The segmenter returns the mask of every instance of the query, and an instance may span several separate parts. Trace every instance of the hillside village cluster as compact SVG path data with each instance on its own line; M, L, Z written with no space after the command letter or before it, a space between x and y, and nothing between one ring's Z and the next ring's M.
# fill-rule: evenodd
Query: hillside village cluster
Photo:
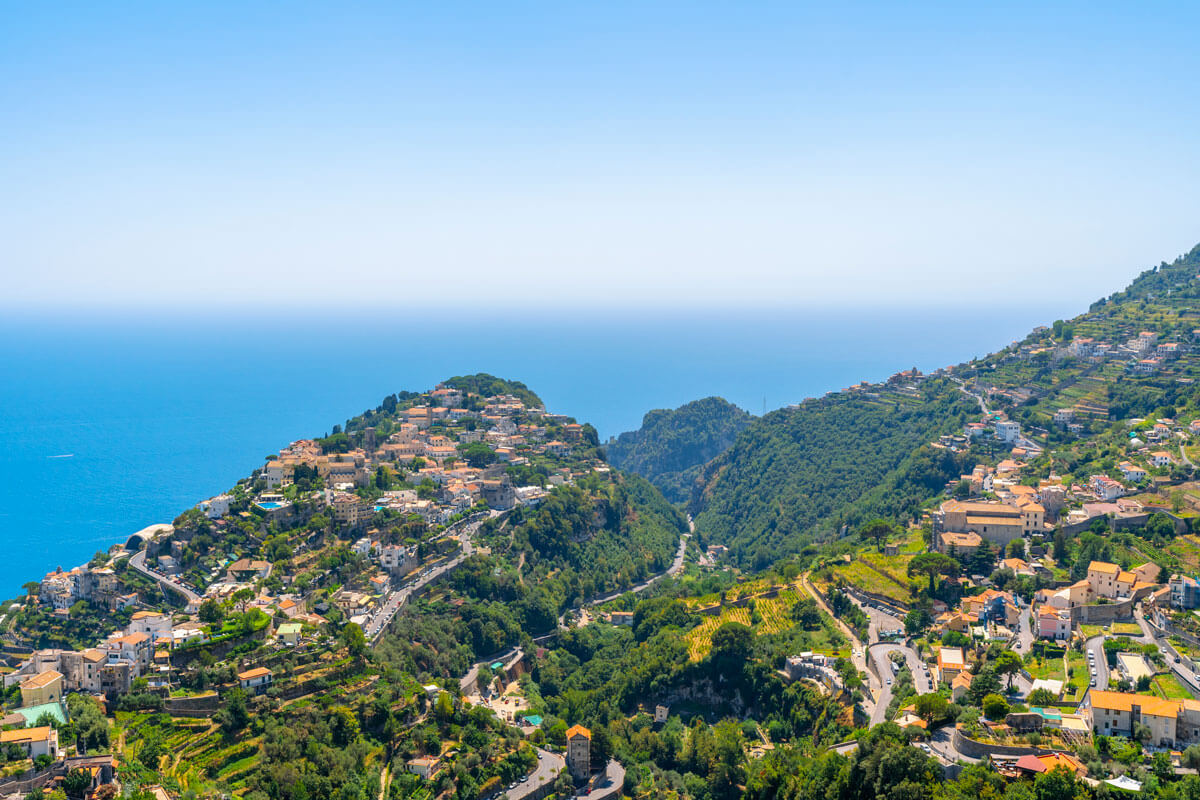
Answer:
M12 742L28 757L65 758L68 750L46 718L68 719L67 695L81 692L109 706L131 692L180 695L181 676L201 662L180 656L227 637L225 628L202 620L206 603L263 614L266 628L252 633L278 651L316 646L333 605L343 621L358 624L370 638L378 636L405 600L457 565L472 549L467 523L523 505L536 506L554 487L569 485L584 473L609 471L602 461L571 456L586 445L584 427L570 418L529 407L512 395L479 397L441 386L405 410L393 432L377 441L373 427L362 432L363 446L330 453L316 440L295 441L232 492L199 503L198 511L217 532L238 525L266 530L292 529L323 512L337 535L366 568L356 582L363 590L342 587L327 597L295 586L294 575L273 575L274 564L261 558L228 555L199 581L184 578L183 556L195 531L168 525L151 526L87 565L48 573L10 613L31 605L65 621L81 603L110 612L129 611L129 624L85 649L43 648L14 657L3 673L4 688L20 687L20 703L1 720L0 749ZM220 695L236 687L254 697L289 679L265 666L238 666L234 683L218 688ZM420 520L433 534L426 545L385 542L377 522L387 519ZM130 569L161 586L164 596L185 597L184 608L164 609L158 592L129 591L120 573ZM567 765L576 777L588 777L587 730L576 725ZM542 467L542 483L517 486L507 468L529 466L534 458ZM366 493L382 468L404 478L407 487ZM409 765L411 772L431 778L437 771L428 759L416 758ZM322 488L298 492L295 479L303 473L317 478ZM9 633L10 653L20 648ZM261 650L252 661L265 661Z
M1003 412L988 410L988 400L1025 402L1031 397L958 381L963 391L978 400L984 413L957 434L943 435L930 446L959 453L982 452L1000 454L946 485L947 499L925 514L930 549L966 564L981 547L999 555L994 565L1015 577L1041 580L1031 602L993 585L986 574L956 577L964 595L955 608L933 598L932 649L927 663L914 653L913 660L929 679L929 692L942 688L953 702L962 700L970 689L983 652L994 642L1034 660L1064 664L1057 679L1035 679L1025 670L1018 681L1017 703L1037 691L1043 706L1022 707L997 722L982 720L996 742L1030 731L1050 735L1043 745L1018 758L1019 747L994 747L991 761L1005 774L1034 774L1062 766L1098 786L1074 750L1100 736L1136 739L1150 752L1168 752L1178 775L1188 773L1179 750L1200 743L1200 655L1196 627L1176 624L1200 608L1200 584L1194 576L1174 573L1151 561L1123 566L1093 559L1081 580L1064 580L1049 545L1056 532L1139 529L1154 515L1165 517L1178 535L1190 530L1165 497L1173 466L1193 467L1185 449L1200 433L1200 418L1184 423L1168 418L1128 420L1124 456L1109 473L1095 473L1084 482L1066 482L1051 470L1049 477L1028 477L1031 463L1043 455L1043 447ZM1021 346L1016 357L1024 359L1044 351L1094 362L1125 357L1133 374L1156 374L1187 349L1176 342L1158 343L1155 334L1144 332L1118 347L1083 337L1062 349ZM820 654L805 654L787 662L793 677L811 677L836 690L841 681ZM1054 411L1051 423L1070 434L1085 435L1087 427L1077 421L1097 411L1082 403ZM847 586L858 605L900 617L905 605ZM914 370L892 376L888 389L913 394L924 376ZM924 728L927 724L912 704L898 711L899 724ZM1120 790L1139 791L1142 783L1123 774L1105 782ZM887 702L893 678L884 671L875 702ZM1164 674L1177 682L1180 692L1163 692L1156 683ZM1082 669L1084 688L1080 694L1064 678ZM899 545L888 544L882 561L899 554ZM940 757L964 755L952 745ZM880 387L858 386L853 391L879 391ZM887 632L872 626L872 638ZM957 643L939 647L937 638ZM1043 439L1047 429L1030 432Z
M211 716L233 693L293 700L314 692L288 655L328 664L344 645L330 633L352 622L373 645L403 605L476 552L474 535L484 520L541 503L551 491L610 468L595 454L595 430L506 394L485 397L440 384L376 425L291 443L229 492L209 498L171 525L151 526L83 566L47 573L5 616L70 623L84 606L121 619L121 627L86 647L34 647L10 626L5 632L7 715L0 719L0 753L69 764L73 742L59 742L57 726L69 718L68 695L85 695L109 710L136 696L156 695L167 712ZM864 642L838 620L854 645L852 660L813 650L791 654L775 665L785 680L812 682L867 727L893 719L952 776L965 763L986 759L1006 777L1026 777L1062 767L1098 787L1085 754L1115 737L1138 743L1147 755L1164 754L1177 775L1189 772L1182 751L1200 740L1200 580L1150 559L1079 560L1073 577L1053 551L1058 536L1141 529L1153 518L1181 536L1192 527L1160 494L1176 468L1193 468L1185 447L1200 435L1200 418L1185 423L1163 416L1127 419L1114 466L1067 480L1045 466L1051 431L1023 425L987 403L1023 404L1033 396L962 379L949 367L936 373L979 403L980 415L928 444L935 450L979 456L970 472L950 481L908 534L919 533L920 555L968 565L981 551L1002 575L943 572L956 591L935 598L933 572L926 604L907 604L854 585L838 586L869 622ZM542 718L529 710L518 680L532 656L515 647L510 657L474 666L451 692L434 683L417 689L424 701L483 706L536 742L540 782L514 781L503 794L510 800L541 798L559 768L602 800L621 795L625 769L614 759L597 772L591 730L576 723L567 728L561 752L543 748ZM1144 331L1118 346L1081 336L1060 347L1019 345L1006 357L1021 360L1047 356L1095 364L1124 360L1133 376L1160 375L1188 349ZM994 674L997 649L1020 656L1003 697L1004 712L954 724L949 738L935 741L920 696L935 694L963 707L987 705L975 691ZM1049 425L1078 441L1107 413L1082 401L1053 411ZM861 384L847 391L915 400L926 377L914 368L880 385ZM568 626L602 622L633 627L637 616L628 603L596 611L562 615ZM405 768L431 785L446 768L440 746L407 760ZM316 566L333 551L354 561L354 575L327 581ZM727 546L713 542L691 557L701 569L726 569ZM1116 790L1139 791L1143 784L1124 766L1104 782ZM197 689L195 675L213 665L228 667L225 681ZM112 778L113 760L93 763L94 788ZM283 531L305 533L289 539L286 559L268 554ZM661 702L649 702L654 726L665 725L673 711ZM883 541L881 559L913 557L894 541ZM914 703L891 702L902 679L910 681ZM819 604L833 600L808 584L809 572L798 584ZM1037 590L1016 592L1013 579L1029 579ZM719 603L696 613L725 613L724 591Z

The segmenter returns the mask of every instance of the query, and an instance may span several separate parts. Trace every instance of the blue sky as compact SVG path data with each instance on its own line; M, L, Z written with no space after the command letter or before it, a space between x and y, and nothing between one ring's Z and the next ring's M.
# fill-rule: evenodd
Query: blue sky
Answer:
M981 298L1009 303L1086 302L1123 286L1136 272L1200 242L1200 51L1193 45L1200 14L1188 4L1006 4L838 4L832 9L794 4L621 3L408 4L212 3L204 4L0 4L0 250L6 307L223 307L467 305L811 307L851 303L927 305Z

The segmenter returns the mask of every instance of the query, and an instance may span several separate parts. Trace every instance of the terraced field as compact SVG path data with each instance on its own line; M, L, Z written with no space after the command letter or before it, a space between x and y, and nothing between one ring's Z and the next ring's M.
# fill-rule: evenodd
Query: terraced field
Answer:
M700 624L688 631L685 638L691 660L696 661L704 657L711 648L711 636L725 622L738 622L745 625L752 625L750 608L726 606L719 615L702 615ZM755 609L761 620L754 628L757 635L764 635L782 632L792 628L791 610L801 596L797 590L791 587L782 589L775 598L756 600ZM813 650L832 653L839 651L827 628L813 633L812 638ZM828 626L833 623L822 615Z
M854 561L849 564L839 564L831 567L832 574L842 579L845 583L867 591L883 595L907 604L911 599L911 595L906 586L902 588L894 581L874 570L861 561Z

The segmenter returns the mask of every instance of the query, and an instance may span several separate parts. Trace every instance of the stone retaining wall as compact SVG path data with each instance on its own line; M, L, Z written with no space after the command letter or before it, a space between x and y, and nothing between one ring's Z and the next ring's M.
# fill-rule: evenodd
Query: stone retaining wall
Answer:
M953 744L956 750L964 755L975 758L999 756L1010 758L1018 758L1025 755L1047 755L1056 751L1036 747L1003 745L980 742L967 737L956 725L953 736Z

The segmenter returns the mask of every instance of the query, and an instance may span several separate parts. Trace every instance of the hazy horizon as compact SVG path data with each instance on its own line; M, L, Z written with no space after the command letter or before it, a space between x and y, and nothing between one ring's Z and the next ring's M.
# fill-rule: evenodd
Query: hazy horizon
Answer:
M1135 274L1200 242L1200 139L1195 138L1200 54L1190 41L1200 10L1184 4L1129 8L1014 6L1004 8L870 5L812 8L794 4L572 7L534 2L497 9L448 5L414 8L367 2L352 9L255 7L220 2L193 7L32 6L6 9L0 29L0 122L0 259L6 266L2 309L357 308L490 307L783 307L955 303L967 291L1081 305L1127 284Z

